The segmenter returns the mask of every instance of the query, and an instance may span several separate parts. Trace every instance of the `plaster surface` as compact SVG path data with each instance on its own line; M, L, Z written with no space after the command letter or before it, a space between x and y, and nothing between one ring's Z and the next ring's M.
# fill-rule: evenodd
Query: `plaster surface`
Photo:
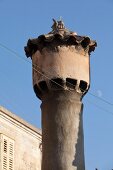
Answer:
M82 104L80 100L80 95L75 92L70 93L69 91L55 91L47 93L43 96L41 108L42 110L42 145L43 150L42 161L42 170L85 170L84 157L84 144L83 146L84 140L83 134L82 119Z
M48 82L47 77L50 79L55 78L61 77L64 80L66 80L66 78L72 78L77 80L79 85L80 81L80 80L84 80L89 85L90 81L89 78L89 56L87 52L85 55L84 51L79 53L75 48L74 46L58 46L56 51L54 50L49 49L45 48L40 52L41 51L37 51L32 57L33 68L36 68L34 69L33 70L33 84L38 84L38 82L39 82L46 79ZM40 74L41 72L42 74L42 75ZM39 71L36 71L37 70Z
M39 148L41 141L41 131L37 129L23 120L18 117L2 107L0 107L0 134L2 134L14 140L14 170L41 170L41 158L42 154L40 148ZM1 152L0 155L1 157Z

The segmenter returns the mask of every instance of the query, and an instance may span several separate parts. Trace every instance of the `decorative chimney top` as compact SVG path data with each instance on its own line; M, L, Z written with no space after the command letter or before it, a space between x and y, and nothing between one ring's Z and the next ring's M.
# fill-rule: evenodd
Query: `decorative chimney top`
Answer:
M48 47L49 48L50 46L57 47L58 45L63 46L63 45L70 46L74 45L75 47L79 47L84 49L84 51L86 51L90 54L91 52L95 50L95 48L97 45L96 41L92 40L87 36L80 36L75 32L69 31L69 30L65 28L64 22L62 20L56 21L54 18L53 20L52 31L47 34L40 35L38 38L33 39L29 39L26 47L25 48L25 52L27 57L31 57L32 59L32 56L37 50L41 52L44 47Z
M65 28L64 22L62 20L56 21L54 18L53 20L53 24L51 28L52 28L52 31L48 34L61 34L59 35L63 34L61 35L67 35L72 34L77 35L77 33L70 31L69 30Z
M63 21L62 20L58 21L57 22L54 18L53 21L54 22L51 28L54 30L52 31L59 32L61 30L65 30L65 26Z

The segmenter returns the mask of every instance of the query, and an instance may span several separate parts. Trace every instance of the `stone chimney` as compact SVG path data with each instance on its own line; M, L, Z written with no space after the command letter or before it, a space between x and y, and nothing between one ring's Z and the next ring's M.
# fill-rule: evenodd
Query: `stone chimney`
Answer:
M87 92L90 86L90 54L95 48L97 43L86 36L80 36L73 32L66 29L62 20L58 21L53 19L52 31L45 35L42 35L35 39L29 39L26 47L25 48L26 56L31 57L32 61L33 79L33 87L36 95L42 102L41 106L42 116L42 170L85 170L84 155L84 141L83 128L82 113L83 109L82 98Z

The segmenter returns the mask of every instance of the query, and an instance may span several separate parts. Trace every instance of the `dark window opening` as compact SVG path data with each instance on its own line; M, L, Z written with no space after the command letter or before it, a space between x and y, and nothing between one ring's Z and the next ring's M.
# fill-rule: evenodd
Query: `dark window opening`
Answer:
M66 78L66 86L70 88L75 89L77 82L77 80L75 79L70 78Z
M41 93L41 92L38 86L37 85L36 83L34 86L34 91L37 97L40 99Z
M70 36L67 41L67 43L73 45L77 45L77 44L76 40L74 36Z
M88 86L87 82L86 82L82 80L80 80L80 84L79 87L82 93L83 92L87 90L87 86Z
M85 48L89 45L90 41L90 40L87 36L81 43L82 47Z
M40 83L39 81L39 86L42 91L47 91L48 89L48 87L46 81L41 81Z
M64 84L64 83L63 79L59 78L54 78L56 79L51 79L50 84L51 82L51 87L54 88L59 89L63 88Z
M55 39L61 40L62 38L63 37L59 34L56 34L54 35Z

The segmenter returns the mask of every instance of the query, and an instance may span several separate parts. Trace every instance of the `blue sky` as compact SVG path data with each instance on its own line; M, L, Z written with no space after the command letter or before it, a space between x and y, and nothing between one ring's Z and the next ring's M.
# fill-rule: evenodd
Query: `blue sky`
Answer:
M105 99L111 103L113 103L113 75L112 77L113 69L113 31L113 0L97 0L93 1L89 0L72 0L68 1L64 0L46 0L48 1L40 0L18 0L0 0L0 104L32 124L40 128L41 126L40 102L35 95L32 88L32 69L31 64L26 61L32 62L25 57L24 48L29 38L36 38L39 34L47 33L51 30L52 18L58 19L61 15L67 28L76 32L80 35L87 35L98 42L98 46L93 54L91 54L91 87L88 94L83 98L84 108L84 120L85 154L86 170L94 170L96 167L100 170L111 170L113 167L113 105L111 106L92 96L91 94L94 94L99 97ZM20 58L1 46L4 45L20 54Z

